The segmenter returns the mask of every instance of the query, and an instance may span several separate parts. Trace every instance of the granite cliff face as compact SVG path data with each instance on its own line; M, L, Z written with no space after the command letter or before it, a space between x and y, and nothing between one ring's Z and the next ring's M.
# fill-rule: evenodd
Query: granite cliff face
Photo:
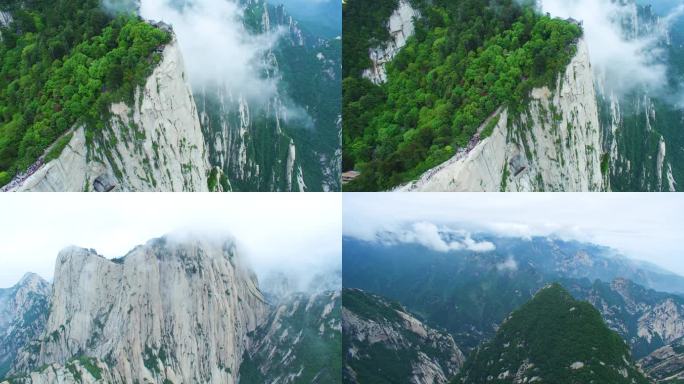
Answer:
M111 106L111 118L103 131L93 134L82 127L75 127L69 142L59 157L41 166L21 182L11 184L10 191L207 191L207 176L209 168L205 144L194 99L185 78L183 59L175 39L164 48L162 60L148 79L144 87L137 90L133 104L118 103Z
M388 21L387 26L391 39L380 46L371 49L369 53L372 64L371 68L364 70L362 76L368 79L376 85L386 82L387 76L385 65L393 59L402 48L406 45L407 41L415 32L414 23L414 18L420 17L420 13L412 7L408 1L404 0L400 0L397 8L391 15Z
M51 288L50 284L35 274L28 273L15 286L5 289L0 289L0 378L6 375L18 351L28 342L40 336L44 329L46 322Z
M268 307L257 285L256 277L244 267L232 240L221 241L193 239L178 241L165 237L137 247L121 259L107 260L91 250L72 247L62 251L58 258L49 315L45 329L40 339L27 345L19 355L9 376L21 376L24 383L61 382L67 383L86 382L130 383L137 382L163 383L176 382L235 383L246 345L247 333L256 329L265 319Z
M463 354L449 334L430 328L397 304L356 289L344 289L342 314L344 367L343 375L345 382L354 383L373 382L373 378L381 377L386 380L418 384L441 383L449 382L458 372L465 359ZM393 363L392 369L377 362L386 360L385 355L392 356Z
M594 81L588 50L585 42L581 39L577 44L577 53L557 82L555 91L546 87L534 89L531 93L531 100L526 111L518 116L511 115L507 109L500 110L480 127L480 134L488 124L496 124L490 136L480 140L478 134L467 148L445 163L426 172L417 181L396 189L400 191L599 191L605 189L604 178L601 172L601 133Z

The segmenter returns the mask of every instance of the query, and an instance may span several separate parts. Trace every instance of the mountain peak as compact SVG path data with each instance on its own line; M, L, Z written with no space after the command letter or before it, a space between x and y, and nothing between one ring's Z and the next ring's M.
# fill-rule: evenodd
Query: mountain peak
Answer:
M467 362L457 382L477 383L486 382L488 377L498 378L503 382L526 382L535 381L559 383L590 382L631 383L648 383L632 362L628 347L618 334L608 329L597 310L588 303L575 300L560 284L551 284L542 289L527 303L512 313L508 320L502 324L493 340L479 348Z

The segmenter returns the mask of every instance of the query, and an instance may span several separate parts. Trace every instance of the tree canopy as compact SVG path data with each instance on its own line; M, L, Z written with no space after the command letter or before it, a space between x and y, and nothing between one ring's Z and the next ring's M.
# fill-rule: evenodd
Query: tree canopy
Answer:
M89 130L102 128L108 115L108 107L113 102L131 100L136 87L144 82L161 58L159 48L171 40L169 33L150 25L131 14L123 14L115 17L104 12L101 8L98 0L31 0L2 5L0 9L12 15L13 21L0 30L0 186L8 183L15 174L24 170L36 161L52 143L76 124L83 123Z
M346 68L343 83L343 168L361 171L361 176L344 188L350 190L385 190L414 179L427 170L447 160L468 143L483 122L502 105L518 111L533 87L545 85L553 86L558 76L565 68L576 51L575 41L583 34L581 28L573 23L540 15L529 5L522 6L513 0L464 0L460 1L436 0L429 2L416 0L412 3L422 14L417 21L415 34L387 67L388 81L378 86L361 76L362 69L370 67L367 48L377 44L383 35L377 28L385 28L390 13L383 7L365 7L367 12L374 12L376 16L357 17L356 9L364 5L364 0L349 0L344 8L345 36L345 61L353 64ZM359 32L348 36L346 30L355 30ZM382 16L385 22L377 22Z

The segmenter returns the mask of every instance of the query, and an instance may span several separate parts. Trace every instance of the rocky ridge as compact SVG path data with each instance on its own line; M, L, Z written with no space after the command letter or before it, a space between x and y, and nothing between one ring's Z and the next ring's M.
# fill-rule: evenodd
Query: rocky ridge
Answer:
M425 173L416 181L396 189L400 191L599 191L605 189L601 166L601 133L593 74L586 42L580 39L577 43L577 52L564 73L559 77L554 91L546 87L533 89L528 109L519 116L510 115L507 109L500 110L492 119L498 119L490 136L479 140L479 133L472 146L445 163ZM480 134L491 121L487 121L479 129Z
M457 374L465 359L463 354L450 335L427 326L396 303L392 303L378 296L354 289L343 289L342 325L344 338L343 351L345 362L343 375L346 382L354 383L371 382L378 379L419 384L438 383L446 383ZM383 356L391 356L393 368L385 367L377 362L386 360Z
M183 60L176 38L163 49L161 61L147 80L145 86L137 89L133 105L118 103L111 106L111 118L104 131L94 135L82 126L73 128L71 139L58 158L40 166L21 182L11 187L12 191L207 191L208 162L204 141L194 100L185 78Z

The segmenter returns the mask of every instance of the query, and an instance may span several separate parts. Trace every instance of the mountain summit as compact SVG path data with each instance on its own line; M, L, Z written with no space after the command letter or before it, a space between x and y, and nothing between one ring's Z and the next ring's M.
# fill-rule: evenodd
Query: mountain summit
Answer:
M618 334L610 330L603 321L599 312L588 303L575 300L560 284L552 284L539 291L534 298L512 314L501 326L493 340L478 348L466 362L461 373L454 383L483 383L495 380L500 383L523 383L532 382L562 384L581 383L649 383L632 362L628 347Z

